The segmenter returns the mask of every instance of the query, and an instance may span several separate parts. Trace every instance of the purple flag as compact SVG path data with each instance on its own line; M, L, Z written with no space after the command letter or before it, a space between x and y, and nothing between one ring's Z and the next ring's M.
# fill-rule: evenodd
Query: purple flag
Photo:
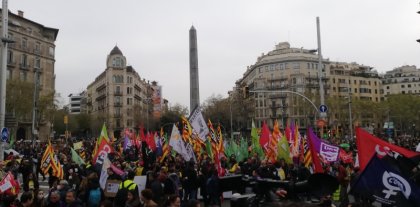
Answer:
M131 141L130 140L127 135L123 136L126 137L124 139L123 148L124 150L129 149L132 145Z
M324 161L333 162L337 161L338 159L340 147L326 143L325 141L318 138L311 128L309 130L309 137L307 138L311 139L311 143L313 144L314 148L319 154L323 159Z

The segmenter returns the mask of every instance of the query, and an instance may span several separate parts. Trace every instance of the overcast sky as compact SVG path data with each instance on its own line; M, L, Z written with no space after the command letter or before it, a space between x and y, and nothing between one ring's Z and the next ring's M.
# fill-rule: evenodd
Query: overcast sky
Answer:
M333 61L355 62L372 66L381 73L403 65L420 65L420 44L415 41L420 38L420 15L415 12L420 10L419 1L411 0L305 0L292 0L288 1L276 0L207 0L118 0L9 0L9 9L14 13L22 9L25 17L46 26L60 29L56 43L56 91L67 101L67 94L83 91L106 67L106 58L113 47L117 44L127 59L128 63L136 69L142 78L158 81L163 87L163 95L172 104L178 103L189 107L189 51L188 32L192 24L197 29L200 84L200 101L204 101L213 94L227 96L227 91L232 89L236 80L242 77L248 65L254 64L258 56L273 49L276 43L289 41L292 47L312 49L317 47L316 36L316 16L320 16L323 56Z

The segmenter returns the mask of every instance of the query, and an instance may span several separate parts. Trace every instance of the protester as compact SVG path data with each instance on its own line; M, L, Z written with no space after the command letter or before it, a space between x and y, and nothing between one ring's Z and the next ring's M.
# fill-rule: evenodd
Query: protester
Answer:
M141 193L140 198L142 202L143 200L144 206L142 207L156 207L159 205L151 199L153 199L153 194L151 190L149 189L144 189L146 190L142 190Z

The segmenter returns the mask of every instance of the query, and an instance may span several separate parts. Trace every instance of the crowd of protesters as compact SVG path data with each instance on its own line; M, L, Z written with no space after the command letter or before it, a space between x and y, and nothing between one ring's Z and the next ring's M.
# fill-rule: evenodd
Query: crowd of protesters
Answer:
M22 157L7 154L4 162L0 163L2 173L11 172L17 179L21 174L21 195L15 194L1 194L1 206L72 207L87 206L120 207L145 207L164 206L177 207L181 206L190 207L196 207L202 205L198 200L199 188L204 206L221 206L223 198L220 183L220 178L214 162L205 152L201 154L196 161L185 161L180 154L170 154L162 162L158 162L153 152L148 154L143 150L133 147L126 150L122 153L112 153L108 155L113 165L122 170L124 174L119 174L108 168L108 180L121 180L117 195L113 197L105 196L104 189L100 189L100 169L96 169L91 161L94 148L94 140L83 141L83 150L85 154L86 165L78 165L71 160L70 147L73 143L58 142L54 146L55 153L58 157L64 171L64 179L53 176L51 168L46 175L41 170L40 162L47 143L38 143L34 146L30 143L16 143L14 148ZM310 168L306 167L303 162L287 163L281 159L274 163L269 162L265 159L261 159L258 154L250 152L248 157L242 160L237 160L235 155L227 155L221 159L221 166L226 175L240 174L256 180L261 179L286 180L294 182L304 181L308 179L312 173ZM334 203L340 206L359 205L364 198L358 197L349 197L346 190L352 179L357 176L358 168L351 163L337 162L331 165L324 166L327 173L337 178L340 185L339 190L330 197L325 198L324 206L330 206ZM255 192L259 203L270 202L273 197L269 194L274 192L280 198L285 197L287 192L271 190L257 184L251 188ZM134 176L147 175L146 188L139 193L138 187L134 182ZM39 183L39 176L44 180L48 179L49 191L41 191ZM404 144L415 141L404 138L396 140L396 144ZM350 147L345 149L349 151L355 150L350 142Z

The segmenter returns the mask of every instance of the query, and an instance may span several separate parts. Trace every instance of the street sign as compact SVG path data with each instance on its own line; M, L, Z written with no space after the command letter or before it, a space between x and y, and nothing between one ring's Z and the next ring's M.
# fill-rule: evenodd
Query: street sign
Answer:
M328 109L326 105L320 105L319 110L321 110L319 111L323 113L327 112Z
M326 124L326 122L327 121L321 119L317 120L317 125L319 128L323 128Z
M6 142L7 141L9 137L9 133L7 128L2 128L1 135L1 140L2 142Z

